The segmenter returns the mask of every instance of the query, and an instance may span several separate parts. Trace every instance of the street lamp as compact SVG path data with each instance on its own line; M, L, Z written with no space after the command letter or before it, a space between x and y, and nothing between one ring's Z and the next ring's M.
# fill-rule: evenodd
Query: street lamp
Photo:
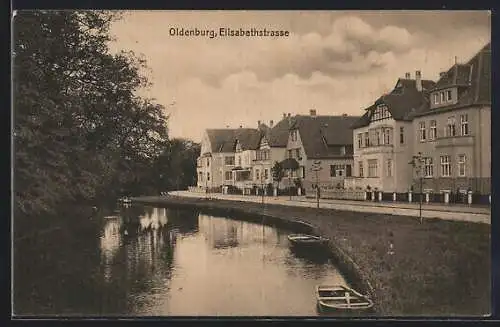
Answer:
M423 221L422 214L422 208L423 186L423 171L422 173L423 165L423 159L422 154L423 153L419 152L417 153L419 154L412 156L412 162L411 160L409 164L411 164L416 174L419 179L420 185L419 206L419 215L420 223L424 222Z
M314 160L312 169L315 173L316 185L316 191L317 207L319 210L319 198L320 200L319 181L318 172L322 169L321 165L321 161L315 161Z
M264 170L264 166L265 165L261 164L261 173L260 177L261 183L262 201L262 205L264 205L264 185L263 176Z

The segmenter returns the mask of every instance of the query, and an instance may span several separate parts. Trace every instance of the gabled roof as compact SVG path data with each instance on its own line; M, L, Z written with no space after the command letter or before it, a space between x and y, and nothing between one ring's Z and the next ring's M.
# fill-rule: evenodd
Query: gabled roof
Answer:
M484 104L491 104L491 43L488 43L465 64L455 64L441 77L434 88L429 91L432 92L451 87L457 87L458 91L458 99L457 103L432 109L430 107L430 103L423 104L413 116L420 116L432 113L445 111L466 106Z
M292 129L298 129L307 158L327 158L340 156L340 149L342 146L351 147L353 143L352 132L349 127L361 117L357 116L312 116L298 115L292 118ZM349 149L345 149L349 153Z
M244 128L237 129L207 129L206 131L211 144L212 153L225 153L234 152L234 147L236 139L236 136L247 131L255 130L256 129Z
M235 131L235 138L234 147L238 141L243 151L248 150L254 150L259 147L261 138L264 132L260 130L256 129L240 129Z
M288 118L284 118L269 130L266 136L268 142L271 147L283 147L283 148L287 146L289 132L290 124Z
M370 122L371 116L374 110L378 105L385 104L394 120L399 121L411 120L412 116L411 115L427 101L429 89L434 88L435 82L428 80L422 80L422 91L418 91L416 87L416 80L412 79L402 79L400 78L391 92L382 96L375 101L372 105L365 109L365 112L361 118L351 125L352 129L368 126Z

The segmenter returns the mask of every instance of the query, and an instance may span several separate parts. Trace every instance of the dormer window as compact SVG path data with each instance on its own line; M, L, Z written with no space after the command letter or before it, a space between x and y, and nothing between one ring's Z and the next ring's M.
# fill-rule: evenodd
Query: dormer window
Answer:
M376 121L385 119L389 119L391 116L389 111L386 105L384 104L380 104L382 105L378 105L373 111L371 117L371 121Z
M451 102L452 100L452 92L451 90L447 90L446 93L446 100L447 102Z
M444 91L442 92L440 92L440 97L441 103L444 103L445 101L445 95Z
M439 104L439 95L440 94L436 93L433 95L434 99L434 104Z
M295 142L296 140L297 142L297 130L292 130L291 133L291 140Z

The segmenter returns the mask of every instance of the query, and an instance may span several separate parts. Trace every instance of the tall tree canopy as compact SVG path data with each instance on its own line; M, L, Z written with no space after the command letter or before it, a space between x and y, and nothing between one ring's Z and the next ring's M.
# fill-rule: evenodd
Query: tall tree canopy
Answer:
M111 54L108 50L110 23L119 17L116 12L93 11L19 11L14 18L13 32L14 134L15 169L15 206L18 212L28 215L55 210L59 204L70 201L91 201L107 196L148 192L149 183L158 177L152 174L161 154L171 147L168 140L167 121L163 106L136 95L137 90L147 85L147 80L140 73L145 63L130 52Z

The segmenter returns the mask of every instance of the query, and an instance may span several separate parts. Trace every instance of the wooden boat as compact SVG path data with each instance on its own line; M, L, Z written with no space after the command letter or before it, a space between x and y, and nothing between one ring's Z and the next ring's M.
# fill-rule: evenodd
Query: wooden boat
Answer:
M317 286L317 296L318 308L320 312L334 312L356 314L369 313L373 306L373 301L366 296L348 287L340 285L336 285L334 286Z
M328 239L320 236L316 236L304 234L292 234L287 236L291 246L296 247L318 246L322 245L326 245L328 241Z

